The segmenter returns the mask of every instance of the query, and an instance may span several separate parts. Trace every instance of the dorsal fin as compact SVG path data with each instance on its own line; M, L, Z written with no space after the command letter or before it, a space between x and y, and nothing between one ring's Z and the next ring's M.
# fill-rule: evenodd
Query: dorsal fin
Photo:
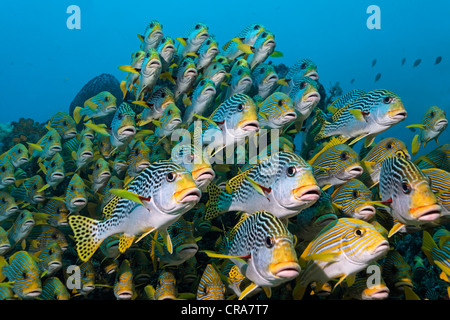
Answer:
M331 138L319 152L315 154L313 158L308 161L308 162L311 166L317 158L324 152L330 148L336 145L338 145L344 143L347 139L335 137L335 136Z

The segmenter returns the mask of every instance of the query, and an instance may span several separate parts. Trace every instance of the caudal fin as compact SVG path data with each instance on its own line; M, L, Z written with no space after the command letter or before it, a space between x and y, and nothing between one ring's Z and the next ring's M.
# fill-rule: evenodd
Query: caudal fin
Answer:
M76 249L80 259L84 262L88 261L92 255L93 255L100 245L103 239L99 237L98 226L100 221L87 217L79 215L72 215L68 217L69 224L74 232L74 237L76 244Z
M325 135L325 130L326 126L329 122L325 119L324 114L321 110L317 109L316 114L316 119L320 124L321 126L319 131L316 135L314 139L316 141L327 137L326 133Z

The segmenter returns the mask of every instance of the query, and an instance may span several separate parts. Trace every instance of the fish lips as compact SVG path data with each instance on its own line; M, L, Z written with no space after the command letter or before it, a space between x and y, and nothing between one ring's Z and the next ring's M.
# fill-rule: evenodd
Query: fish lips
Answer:
M2 185L7 186L11 185L11 184L15 183L16 179L13 177L6 177L8 178L4 178L2 181Z
M303 76L308 77L316 81L319 79L319 76L317 72L316 71L312 71L308 73Z
M132 297L133 296L133 292L130 290L126 290L119 292L117 295L117 299L122 300L130 300Z
M388 287L384 286L377 286L375 287L364 290L363 295L363 300L370 300L368 299L375 300L381 300L386 299L389 295L390 291Z
M210 182L214 179L215 175L215 171L210 168L205 168L202 170L197 170L192 172L193 177L195 182L199 188L203 187L205 184Z
M197 252L199 248L197 244L193 243L189 243L189 244L182 245L177 248L176 251L178 255L181 255L186 257L190 257L194 256Z
M195 203L199 201L201 196L201 191L197 188L187 188L175 193L175 198L178 203L190 203L195 202Z
M376 255L377 257L381 255L385 256L390 249L389 242L386 240L383 241L381 241L379 245L375 247L375 248L372 253L372 255Z
M246 131L257 131L260 129L259 122L256 120L250 120L239 123L239 125L240 129Z
M374 207L370 205L364 205L356 209L355 216L359 219L361 219L366 221L370 219L375 215L376 211Z
M320 188L316 185L305 185L307 186L302 186L297 188L292 191L295 198L296 200L308 203L313 203L317 201L319 199L321 192Z
M118 135L124 138L125 139L136 134L136 128L133 126L125 126L121 128L117 131Z
M77 207L82 207L86 206L87 202L88 201L84 198L80 197L76 198L74 198L71 202L72 206Z
M293 262L282 262L271 266L270 269L273 275L279 278L292 279L296 277L300 274L301 269L298 263L291 261Z
M421 206L422 207L412 208L409 210L412 215L417 218L417 220L425 222L433 221L437 219L441 216L442 212L442 208L440 205L434 204L433 205Z

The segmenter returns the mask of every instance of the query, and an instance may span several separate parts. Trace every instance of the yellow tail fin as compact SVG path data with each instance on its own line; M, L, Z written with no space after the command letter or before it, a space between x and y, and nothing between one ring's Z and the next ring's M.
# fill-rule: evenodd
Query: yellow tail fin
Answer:
M69 223L74 233L74 237L76 244L76 249L80 259L84 262L88 261L92 255L93 255L100 245L103 239L100 238L98 232L98 224L100 221L87 217L79 215L72 215L68 217Z

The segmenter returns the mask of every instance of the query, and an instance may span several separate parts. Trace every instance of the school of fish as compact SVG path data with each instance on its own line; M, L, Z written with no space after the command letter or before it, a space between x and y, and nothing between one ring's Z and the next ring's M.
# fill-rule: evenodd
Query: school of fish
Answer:
M399 124L408 118L408 107L397 94L387 89L374 88L368 92L355 88L322 107L318 66L312 61L301 56L285 75L277 75L276 60L283 56L275 36L268 27L257 23L248 25L221 46L207 25L199 22L192 25L185 35L173 38L166 34L160 21L152 20L138 37L136 48L131 48L131 61L116 64L123 74L120 85L123 102L117 106L118 98L107 91L100 92L75 108L72 114L60 110L46 124L47 133L38 141L19 142L0 156L0 299L53 300L85 299L150 300L335 299L360 300L450 298L450 142L445 132L448 122L444 110L437 106L424 106L423 120L409 125ZM430 272L437 269L446 294L419 296L414 272ZM421 247L411 266L396 246L408 235L420 235ZM388 134L393 126L419 130L409 143ZM420 153L422 147L436 143L435 149L427 154ZM379 139L381 132L391 137Z

